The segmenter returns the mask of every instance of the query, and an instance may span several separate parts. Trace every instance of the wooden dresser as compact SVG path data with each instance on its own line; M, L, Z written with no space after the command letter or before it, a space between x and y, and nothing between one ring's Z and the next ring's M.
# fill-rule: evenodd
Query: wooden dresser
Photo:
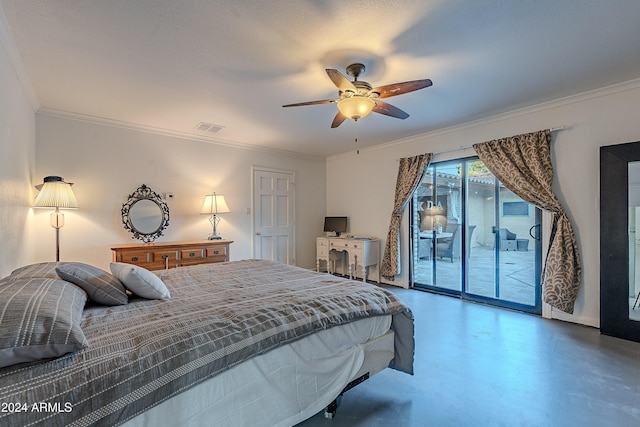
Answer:
M194 240L192 241L141 243L121 244L111 246L113 262L121 262L133 264L152 270L157 270L206 263L213 263L229 261L229 245L234 241L226 240Z

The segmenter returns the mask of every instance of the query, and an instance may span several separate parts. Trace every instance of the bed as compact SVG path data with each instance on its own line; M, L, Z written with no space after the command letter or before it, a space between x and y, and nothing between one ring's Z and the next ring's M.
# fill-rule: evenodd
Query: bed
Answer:
M74 277L61 276L55 269L66 263L45 263L20 270L0 281L0 301L5 301L10 289L36 286L38 295L43 288L74 293L59 297L55 301L73 301L75 307L81 306L80 316L66 333L64 344L76 332L80 349L58 356L12 364L0 368L0 425L86 426L90 425L163 426L201 425L266 426L291 426L312 416L331 404L344 389L387 367L413 374L413 317L410 309L389 292L381 287L265 260L245 260L216 264L205 264L150 273L166 287L167 295L158 299L143 298L131 292L126 282L128 300L117 305L98 304L95 288L80 289ZM0 336L6 332L3 321L13 303L0 310ZM6 360L19 350L0 349L0 356Z

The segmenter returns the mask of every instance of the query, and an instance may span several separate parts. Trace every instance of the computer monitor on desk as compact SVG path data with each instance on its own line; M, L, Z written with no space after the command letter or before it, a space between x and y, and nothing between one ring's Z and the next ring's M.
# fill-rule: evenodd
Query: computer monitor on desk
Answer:
M347 229L347 219L346 215L341 217L325 217L324 222L324 232L329 233L335 233L336 236L338 236L342 233L346 233Z

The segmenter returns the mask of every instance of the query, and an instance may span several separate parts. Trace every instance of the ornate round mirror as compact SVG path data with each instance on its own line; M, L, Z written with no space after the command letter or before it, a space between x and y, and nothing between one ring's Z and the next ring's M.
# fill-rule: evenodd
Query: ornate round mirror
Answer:
M122 207L122 219L125 229L129 230L133 234L132 238L136 238L148 243L153 241L163 235L163 230L169 225L169 211L168 206L157 193L153 192L150 188L143 184L130 195Z

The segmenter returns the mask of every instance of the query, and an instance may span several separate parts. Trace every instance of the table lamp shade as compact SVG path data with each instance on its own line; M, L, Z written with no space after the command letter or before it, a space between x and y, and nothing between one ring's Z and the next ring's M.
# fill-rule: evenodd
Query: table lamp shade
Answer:
M229 213L230 210L227 204L223 195L219 195L215 194L205 196L205 198L200 214L208 214Z

